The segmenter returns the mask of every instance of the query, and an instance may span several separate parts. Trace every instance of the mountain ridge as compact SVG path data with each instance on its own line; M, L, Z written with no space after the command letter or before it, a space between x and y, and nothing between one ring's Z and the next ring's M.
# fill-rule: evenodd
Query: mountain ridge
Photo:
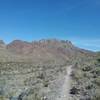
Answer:
M73 45L71 41L67 40L63 40L51 39L41 39L43 40L29 42L21 40L13 40L11 43L7 44L5 44L2 40L0 44L0 49L2 49L1 52L2 52L2 56L0 56L2 58L7 55L10 56L6 59L9 59L11 61L10 57L11 58L16 60L14 61L26 61L24 62L29 61L34 62L34 61L38 63L39 62L44 62L42 63L52 61L57 63L60 62L65 62L71 60L69 59L74 59L78 57L79 56L83 56L81 57L88 56L93 56L95 53L94 52L82 49L79 48Z

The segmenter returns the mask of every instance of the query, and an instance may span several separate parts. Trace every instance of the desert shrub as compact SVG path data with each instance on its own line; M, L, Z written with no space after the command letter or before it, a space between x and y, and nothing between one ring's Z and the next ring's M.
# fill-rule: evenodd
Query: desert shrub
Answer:
M97 67L92 71L91 72L91 73L96 75L99 76L100 76L100 68L98 67Z
M98 78L97 78L92 82L94 83L99 86L100 86L100 77Z
M89 90L93 88L93 84L90 84L85 87L88 91Z
M84 74L80 71L82 70L76 70L78 71L73 71L71 75L71 76L74 80L78 80L84 77L83 76L82 74Z
M49 84L48 81L44 81L43 83L44 87L48 87Z
M75 88L77 87L72 87L72 89L70 89L70 94L74 95L79 94L79 89Z
M100 64L100 58L99 58L97 60Z
M38 75L37 78L40 78L41 80L45 79L45 75L42 73Z
M82 71L90 71L92 68L89 66L87 66L83 68L82 67Z
M96 96L92 99L95 100L100 100L100 94L99 96Z
M95 70L97 75L100 76L100 67L97 67Z

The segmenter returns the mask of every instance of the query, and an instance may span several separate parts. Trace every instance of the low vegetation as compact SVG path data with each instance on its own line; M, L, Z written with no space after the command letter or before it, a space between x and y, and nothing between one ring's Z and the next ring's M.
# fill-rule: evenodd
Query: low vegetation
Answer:
M60 41L55 39L51 40L43 40L39 41L29 42L18 40L16 40L7 45L2 42L0 44L0 100L48 100L47 98L51 98L49 100L55 100L56 96L59 91L59 86L60 88L62 81L63 83L63 78L66 74L66 66L73 65L73 73L71 74L72 80L71 85L72 83L72 87L69 92L71 95L71 100L100 100L100 53L99 55L87 50L84 50L74 46L70 41Z
M87 62L88 61L78 62L78 63L75 67L75 69L72 74L71 77L72 75L72 87L71 91L73 90L74 87L74 92L76 93L72 94L72 91L71 93L71 94L75 100L78 100L80 97L80 100L100 100L100 59L98 59L94 58ZM78 91L75 91L76 90Z

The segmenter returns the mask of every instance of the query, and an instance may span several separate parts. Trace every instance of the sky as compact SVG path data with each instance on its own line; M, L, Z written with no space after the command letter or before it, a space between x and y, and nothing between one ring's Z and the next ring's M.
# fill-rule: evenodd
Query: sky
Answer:
M72 43L79 47L90 50L96 51L100 51L100 5L100 0L0 0L0 39L4 40L7 43L11 42L13 40L19 39L29 41L52 38L67 40L73 41L72 42Z

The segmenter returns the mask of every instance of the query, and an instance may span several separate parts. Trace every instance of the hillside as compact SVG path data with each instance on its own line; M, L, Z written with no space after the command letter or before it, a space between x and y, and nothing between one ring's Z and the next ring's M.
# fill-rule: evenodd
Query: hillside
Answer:
M19 40L15 40L8 44L6 44L2 41L0 41L0 100L59 100L65 98L64 100L70 98L70 100L100 100L98 99L91 99L89 94L89 99L82 94L86 91L82 88L88 88L83 84L86 79L87 81L87 87L90 83L89 77L90 79L91 77L91 82L94 81L93 83L94 87L91 90L96 91L95 96L97 92L99 98L99 93L97 89L99 86L99 74L96 74L95 79L93 78L96 70L99 71L99 62L95 59L98 59L97 54L91 51L81 49L75 46L69 41L65 41L61 40L52 39L50 40L44 40L29 42ZM67 98L63 97L63 93L68 95L71 96ZM88 89L87 93L90 93L90 89L89 91ZM66 88L70 85L69 89ZM71 75L67 73L71 72ZM70 71L68 69L72 70L72 72ZM83 76L86 74L88 76ZM72 68L69 67L72 66Z
M57 63L55 64L61 63L65 63L67 61L71 61L69 60L74 59L80 56L81 57L88 56L92 56L94 53L90 51L86 50L80 49L79 48L74 46L71 42L67 40L68 41L63 41L62 39L62 41L54 39L50 39L52 40L44 40L29 42L19 40L15 40L8 44L6 45L1 39L0 46L0 60L3 61L13 61L20 62L20 61L39 63L39 62L44 64L47 63Z

